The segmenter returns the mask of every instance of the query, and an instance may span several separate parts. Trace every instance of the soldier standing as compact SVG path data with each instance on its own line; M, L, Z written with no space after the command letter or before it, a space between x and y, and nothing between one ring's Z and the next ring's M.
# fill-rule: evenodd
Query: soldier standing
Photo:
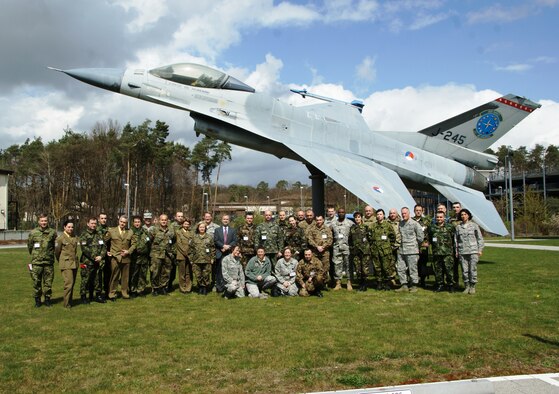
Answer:
M171 256L171 268L169 272L169 278L167 286L167 292L170 293L174 291L173 283L176 277L177 268L176 253L176 245L177 244L173 243ZM175 234L182 228L182 225L185 220L184 213L179 211L180 212L176 212L174 221L169 224Z
M397 250L396 243L396 234L393 225L388 222L384 217L384 210L378 209L376 212L376 221L372 228L371 254L373 259L373 263L377 280L377 290L385 289L386 290L391 290L391 285L395 285L395 280L396 274L394 257L393 252Z
M451 214L448 222L452 224L456 227L461 223L460 212L462 208L460 202L453 202L452 205L453 214ZM453 280L455 289L459 289L459 280L461 264L458 257L456 255L454 259L453 270Z
M148 211L145 211L143 215L143 226L142 226L145 230L149 232L149 231L152 226L152 213Z
M101 282L107 298L110 291L111 265L111 259L107 253L103 267L103 268L98 271L99 279ZM99 214L98 219L97 230L101 236L104 241L105 236L109 228L107 224L108 218L106 213L103 212Z
M471 212L467 209L460 210L461 222L456 228L456 243L457 255L461 262L463 274L463 279L465 287L464 294L476 294L477 274L477 264L482 254L484 246L484 241L479 226L470 220L473 218Z
M270 261L274 268L277 258L281 257L281 251L284 244L283 232L277 224L272 221L272 213L269 209L264 212L264 217L265 221L256 227L255 236L255 242L258 247L262 248L266 251L266 255Z
M325 220L325 224L330 227L331 227L336 218L335 213L336 215L335 208L332 206L328 206L327 208Z
M389 215L387 221L393 228L396 235L396 241L393 247L393 259L395 266L397 263L398 257L398 251L401 244L401 235L399 229L400 216L395 208L391 208L389 211Z
M150 264L150 253L151 239L148 230L143 226L140 216L134 216L132 230L135 238L136 248L131 259L130 289L131 297L144 296L147 285L147 274Z
M206 227L206 231L209 235L209 236L213 238L215 230L219 227L219 225L213 222L213 217L211 213L207 212L205 212L203 218L203 222L205 223Z
M376 214L374 208L371 206L367 205L364 210L364 214L363 221L364 224L371 228L374 223L376 223L377 219L376 218Z
M402 217L399 226L401 237L401 244L398 253L398 259L397 268L399 277L402 284L401 288L397 290L399 292L404 291L417 292L417 286L419 281L417 264L419 257L419 244L423 242L424 236L422 228L420 224L410 219L410 209L404 206L401 210Z
M310 226L316 224L314 212L310 209L307 209L305 213L305 220L299 222L298 225L306 232Z
M245 222L238 231L238 245L240 246L241 256L241 263L244 270L248 262L252 257L256 255L255 246L255 240L254 235L256 227L253 222L254 221L254 217L252 213L246 213L245 218Z
M74 223L70 221L66 221L63 223L64 231L56 240L55 245L55 254L59 263L64 285L63 298L64 308L72 308L72 300L73 290L77 273L78 263L77 252L79 240L74 234Z
M106 246L101 235L97 230L97 219L93 217L88 220L86 231L82 233L79 239L82 253L80 267L81 281L80 290L81 300L83 304L89 304L89 300L104 303L106 302L102 292L102 284L99 279L103 277L98 275L98 271L104 269L104 265L106 254ZM95 298L92 297L95 290Z
M168 295L167 288L169 281L169 276L174 256L173 246L176 241L176 237L173 226L169 226L168 217L165 213L159 216L158 224L154 226L150 232L150 237L152 242L150 255L151 261L151 273L152 295Z
M119 219L119 223L117 227L110 228L105 235L104 241L108 244L108 250L107 254L111 260L111 270L110 291L108 297L110 301L116 301L116 291L120 280L122 298L126 299L130 298L129 294L130 258L136 247L134 235L131 229L126 229L128 218L123 214Z
M452 274L453 270L453 262L455 254L455 228L452 224L445 222L445 216L443 212L437 212L435 219L436 223L430 225L428 233L428 241L431 246L433 257L433 262L436 281L436 285L435 292L440 292L444 290L445 286L445 278L447 288L450 293L454 291Z
M195 235L191 238L190 249L190 258L194 275L197 281L199 295L207 295L211 279L212 265L214 261L215 257L214 238L206 232L206 226L205 222L200 222L197 226Z
M184 294L190 293L192 289L192 267L189 258L190 245L193 234L190 229L191 223L189 219L184 219L182 226L176 233L176 256L179 274L179 288L181 293Z
M421 204L416 204L414 208L414 213L415 215L412 219L420 224L422 228L425 237L423 242L421 243L419 253L418 267L419 283L422 288L425 288L425 281L428 274L428 269L427 265L428 263L429 251L428 244L428 229L431 222L430 218L424 215L424 208Z
M321 291L325 282L324 270L321 261L313 255L312 249L306 249L304 252L304 257L299 262L296 269L296 282L299 288L299 295L305 297L311 295L315 295L320 298L324 297Z
M44 295L44 303L46 307L51 307L52 286L54 275L54 257L55 241L57 237L56 231L48 226L48 215L40 214L38 220L38 226L29 233L27 247L31 257L30 270L31 276L33 283L33 294L35 301L35 307L41 307L41 296Z
M288 226L287 215L285 210L280 210L278 213L278 219L277 223L280 228L280 229L285 230Z
M290 216L288 219L288 226L284 232L285 236L284 241L284 249L289 248L292 252L294 259L299 260L303 255L303 251L306 247L306 240L305 235L303 229L299 227L297 222L294 216Z
M309 227L306 233L307 243L308 246L312 251L315 257L321 261L322 265L324 280L324 288L328 280L328 276L330 268L330 254L329 249L333 243L333 239L332 230L324 224L324 219L321 215L316 217L316 224Z
M355 212L354 215L355 225L350 228L348 242L350 249L350 257L353 262L353 266L354 270L357 274L359 281L359 291L367 291L367 286L366 282L369 271L369 263L371 234L371 230L363 222L361 212ZM353 272L350 272L351 278L353 280Z
M339 208L337 220L333 220L331 227L333 234L333 252L334 276L336 283L334 290L341 290L341 281L344 275L348 275L347 288L348 292L353 290L351 280L354 270L349 257L350 254L348 241L350 230L354 223L346 217L344 208Z

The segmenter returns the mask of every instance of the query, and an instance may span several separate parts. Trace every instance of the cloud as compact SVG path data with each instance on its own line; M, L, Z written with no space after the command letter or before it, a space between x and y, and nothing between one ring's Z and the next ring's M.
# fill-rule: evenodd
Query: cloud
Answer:
M377 19L379 9L380 9L378 1L372 0L326 0L324 3L324 17L326 22L347 21L357 22L360 21L372 21Z
M421 13L421 14L417 16L415 20L413 21L409 27L409 30L420 30L422 29L438 23L447 19L453 14L449 13L427 14Z
M129 12L133 13L137 16L126 25L131 33L136 33L152 26L162 17L166 15L169 11L166 2L161 0L114 0L114 4L121 6L127 13Z
M508 4L504 6L500 4L495 4L485 7L480 7L479 10L467 13L466 18L467 22L471 24L484 23L510 23L527 17L537 12L537 7L531 4L528 4L519 6L515 6Z
M517 72L522 72L530 70L533 66L529 64L509 64L511 65L503 66L496 66L494 67L495 71Z
M376 62L376 58L372 58L368 56L363 59L363 60L356 68L356 73L357 79L362 81L369 82L375 82L377 76L377 72L375 64Z

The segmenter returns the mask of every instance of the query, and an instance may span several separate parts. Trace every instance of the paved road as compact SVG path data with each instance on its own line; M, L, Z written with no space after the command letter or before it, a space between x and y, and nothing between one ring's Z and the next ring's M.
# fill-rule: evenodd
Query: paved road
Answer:
M551 374L525 375L500 377L444 382L399 386L392 386L376 388L323 392L313 394L331 394L335 393L354 394L466 394L555 394L559 393L559 373L549 373Z

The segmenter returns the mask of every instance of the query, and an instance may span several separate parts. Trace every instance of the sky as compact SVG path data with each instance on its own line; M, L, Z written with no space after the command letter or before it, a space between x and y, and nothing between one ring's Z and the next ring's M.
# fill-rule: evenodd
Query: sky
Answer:
M146 119L163 121L170 125L170 139L192 147L197 141L188 112L167 108L89 86L46 68L51 66L63 69L94 67L129 68L152 68L178 62L195 62L217 68L234 76L256 89L297 105L312 104L312 99L303 99L289 92L289 88L305 88L312 92L346 101L361 99L365 104L363 115L371 130L416 131L509 93L526 97L543 105L495 144L512 146L559 145L559 0L456 1L448 0L310 0L306 1L234 0L192 1L188 0L3 0L0 20L0 150L40 136L46 143L61 136L67 127L77 132L89 132L97 122L115 121L122 125L138 125ZM279 180L310 182L306 168L302 164L234 146L231 161L223 163L219 183L256 184L263 180L273 186Z

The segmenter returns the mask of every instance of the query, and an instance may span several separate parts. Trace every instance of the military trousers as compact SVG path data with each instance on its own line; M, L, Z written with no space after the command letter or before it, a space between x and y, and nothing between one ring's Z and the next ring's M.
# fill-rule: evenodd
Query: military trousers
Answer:
M360 282L365 282L369 273L369 259L370 261L369 255L360 253L351 256L353 263L353 269L349 276L352 281L354 278L354 274L356 275Z
M433 265L435 276L436 282L438 286L447 285L453 285L453 273L454 257L451 255L433 255Z
M345 276L350 277L350 271L353 271L353 267L350 267L350 256L349 249L342 248L338 247L334 247L333 250L333 259L332 257L334 268L334 279L341 280Z
M181 292L186 293L191 292L192 288L192 267L189 260L177 260L178 269L179 273L179 288Z
M52 285L54 277L54 264L32 264L32 268L30 272L33 284L33 297L41 297L42 294L49 299L52 295Z
M63 303L64 307L71 307L71 303L73 294L73 290L77 274L77 269L61 269L61 275L63 279Z
M397 270L401 285L408 285L415 286L419 283L418 268L418 264L419 254L402 254L398 253Z
M299 295L302 296L307 296L311 294L313 294L323 289L324 284L324 280L322 276L315 276L315 278L314 276L310 282L306 277L304 282L305 286L300 288L299 291Z
M421 281L424 281L427 276L428 276L428 267L429 253L428 248L421 248L420 250L418 262L418 275Z
M315 252L316 257L321 261L323 268L324 276L323 281L324 279L324 283L327 283L330 276L330 252L327 250L321 253Z
M245 290L244 288L239 281L234 280L230 283L225 285L224 291L225 295L225 297L230 298L241 298L245 297Z
M298 288L295 282L290 284L289 283L287 287L283 284L285 283L278 282L277 281L276 286L280 291L282 295L287 296L296 296L298 293Z
M172 260L167 255L163 258L152 258L151 263L150 272L151 270L151 279L152 291L161 289L167 287L169 282L169 277L171 270L172 264Z
M260 293L265 290L270 288L278 281L273 275L268 276L258 283L254 284L255 283L246 283L247 292L249 293L249 297L254 298L259 297Z
M395 278L396 274L396 269L393 254L391 251L387 253L383 253L378 251L372 253L373 266L375 271L375 275L378 282L391 280Z
M115 257L111 257L111 270L110 289L109 293L108 298L112 299L116 298L117 294L117 289L120 282L122 298L129 298L129 273L130 263L125 263L119 262Z
M80 274L81 278L80 291L80 296L86 296L94 291L94 285L96 274L97 269L93 263L89 264L80 264Z
M103 259L96 268L94 278L94 289L96 294L98 295L102 294L104 286L105 276L105 262Z
M148 255L137 255L131 264L130 271L130 279L129 283L130 291L139 294L144 292L147 285L147 275L149 268L150 260Z
M208 263L192 263L192 267L193 273L199 287L208 287L211 282L212 265Z
M463 274L463 280L465 286L474 286L477 282L477 265L479 261L479 256L476 252L475 254L459 255L460 261L462 266Z

